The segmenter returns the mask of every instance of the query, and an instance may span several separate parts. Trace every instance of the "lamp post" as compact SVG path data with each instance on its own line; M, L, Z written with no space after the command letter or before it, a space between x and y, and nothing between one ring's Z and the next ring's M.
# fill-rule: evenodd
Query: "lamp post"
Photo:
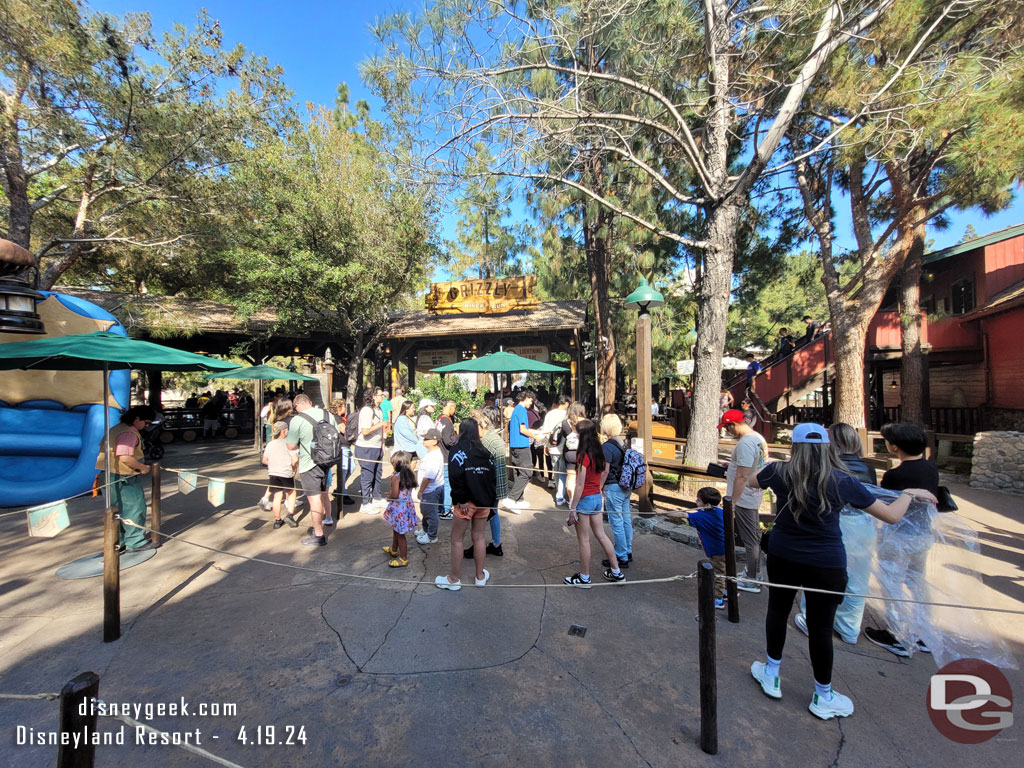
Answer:
M31 253L14 242L0 238L0 333L35 334L45 334L44 324L36 310L36 304L44 299L43 295L30 286L26 273L34 268L35 260Z
M650 405L652 386L652 367L651 354L652 342L649 309L664 304L663 295L650 286L645 278L641 278L639 285L626 299L626 306L638 310L638 317L636 331L637 410L638 436L642 439L644 459L649 465L652 449L652 417ZM638 490L639 510L642 515L649 515L653 513L650 497L652 482L651 473L648 472L645 485Z

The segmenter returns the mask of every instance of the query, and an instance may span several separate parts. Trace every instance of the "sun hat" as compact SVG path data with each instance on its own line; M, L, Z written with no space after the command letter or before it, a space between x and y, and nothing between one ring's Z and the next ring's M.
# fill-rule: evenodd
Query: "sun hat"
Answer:
M742 411L735 409L731 409L724 412L722 416L721 421L718 427L720 429L724 428L724 425L743 422L745 418Z
M418 410L428 406L436 406L436 402L429 398L421 398L418 405Z
M792 430L792 443L829 444L829 438L827 429L820 425L813 423L800 423Z

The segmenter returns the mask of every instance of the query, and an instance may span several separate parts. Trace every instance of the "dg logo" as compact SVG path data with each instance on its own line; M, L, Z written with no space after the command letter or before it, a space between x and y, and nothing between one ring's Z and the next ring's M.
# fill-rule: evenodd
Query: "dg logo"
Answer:
M931 678L927 696L927 707L930 718L938 731L949 739L962 744L977 744L991 739L1013 724L1012 693L1008 680L997 667L979 659L960 659L948 664Z

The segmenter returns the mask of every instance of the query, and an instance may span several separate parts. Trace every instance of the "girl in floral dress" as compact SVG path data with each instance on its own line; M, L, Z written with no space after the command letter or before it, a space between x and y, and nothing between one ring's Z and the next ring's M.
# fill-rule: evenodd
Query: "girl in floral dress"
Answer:
M391 546L386 546L382 549L391 559L388 565L393 568L408 566L408 555L406 533L417 528L418 520L411 494L416 487L416 476L411 468L412 454L405 451L395 451L390 458L394 470L388 495L389 501L383 516L393 529L393 538Z

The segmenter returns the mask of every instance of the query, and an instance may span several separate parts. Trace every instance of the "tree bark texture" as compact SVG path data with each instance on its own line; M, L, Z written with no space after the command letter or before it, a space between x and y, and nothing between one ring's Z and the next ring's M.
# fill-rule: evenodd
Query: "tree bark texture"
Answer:
M595 352L595 373L597 377L600 403L615 403L617 371L615 337L611 319L611 310L609 300L609 287L611 272L611 260L609 236L612 224L613 214L606 209L600 207L594 220L585 223L583 233L591 290L591 303L594 308Z
M867 325L859 321L855 313L832 313L832 335L834 347L835 371L835 397L833 423L843 422L859 429L865 428L867 424L865 403L864 376Z
M922 262L925 244L926 226L924 222L925 212L916 210L909 218L906 232L901 233L900 239L907 255L899 279L899 307L902 332L901 387L901 421L922 426L926 423L924 405L924 355L921 344L922 326L920 303L920 284L923 268Z

